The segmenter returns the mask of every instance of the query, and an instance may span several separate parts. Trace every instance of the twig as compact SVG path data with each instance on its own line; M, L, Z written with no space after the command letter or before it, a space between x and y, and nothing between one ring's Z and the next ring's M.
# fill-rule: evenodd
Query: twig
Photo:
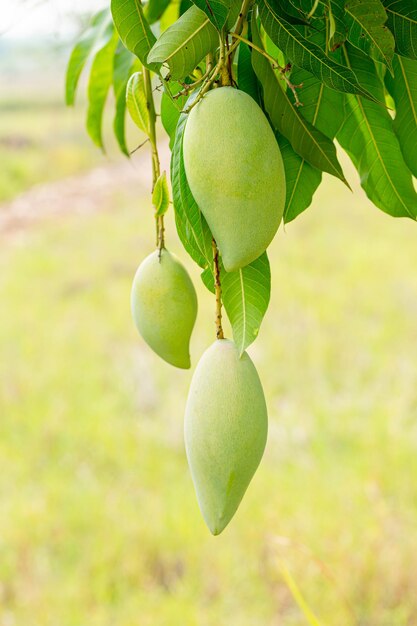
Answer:
M222 291L221 286L219 265L218 256L218 249L215 241L213 237L212 241L213 259L213 268L215 288L216 308L215 325L216 323L216 335L217 339L224 339L224 334L222 326Z
M141 148L149 141L149 137L148 137L140 144L129 153L131 155L138 151Z

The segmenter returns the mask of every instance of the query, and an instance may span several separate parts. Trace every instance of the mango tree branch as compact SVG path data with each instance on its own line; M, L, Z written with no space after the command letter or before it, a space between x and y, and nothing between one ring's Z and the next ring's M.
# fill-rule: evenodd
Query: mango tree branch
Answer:
M213 269L215 289L216 307L216 314L215 318L216 330L216 335L217 339L224 339L224 334L222 326L222 293L220 276L218 249L215 241L213 237L212 241L213 259Z
M153 97L151 73L147 68L143 67L143 71L147 106L149 114L149 139L151 144L152 158L152 173L153 177L152 188L152 192L153 192L156 182L160 176L160 161L157 147L156 128L156 111ZM156 233L157 239L156 243L160 254L164 246L164 216L156 216Z

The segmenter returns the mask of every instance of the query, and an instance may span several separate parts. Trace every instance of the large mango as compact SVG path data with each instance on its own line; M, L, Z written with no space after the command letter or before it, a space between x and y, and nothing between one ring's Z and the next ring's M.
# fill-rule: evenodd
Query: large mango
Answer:
M261 383L254 364L246 352L239 358L239 351L233 342L223 339L215 342L203 355L193 376L186 407L185 420L185 441L188 460L200 508L207 525L214 536L221 533L235 513L263 455L267 437L267 409Z
M283 215L286 191L283 162L277 141L266 117L255 101L244 92L231 87L222 87L210 91L190 111L183 138L183 153L186 175L191 191L211 230L221 253L225 271L231 271L247 265L261 255L272 241Z
M188 369L190 365L189 343L197 314L197 296L192 282L186 270L175 255L163 249L159 258L158 251L153 252L140 264L135 275L131 292L131 309L133 318L138 331L149 346L162 358L169 363L180 368Z

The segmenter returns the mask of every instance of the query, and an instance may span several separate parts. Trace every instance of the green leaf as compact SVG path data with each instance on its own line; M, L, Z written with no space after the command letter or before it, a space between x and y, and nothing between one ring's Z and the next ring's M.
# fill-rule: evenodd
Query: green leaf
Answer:
M114 56L113 65L113 86L115 98L115 114L113 124L114 132L119 146L122 152L129 157L129 152L126 144L125 135L126 89L129 78L133 68L134 58L130 52L119 42L117 49Z
M168 87L170 90L170 96L165 90L163 93L161 99L161 118L162 124L170 139L169 146L172 151L175 139L175 133L177 125L181 112L185 105L187 100L187 96L183 95L173 101L173 97L184 87L178 83L173 85L170 83Z
M411 175L404 160L397 137L394 131L391 117L385 108L377 104L352 95L345 95L346 118L337 136L339 142L349 155L360 175L361 184L370 200L383 211L396 217L410 217L415 219L417 215L417 195L414 189ZM345 51L346 61L358 74L361 80L375 93L380 95L384 88L374 69L372 60L354 47L346 45Z
M245 350L257 337L261 323L269 304L270 297L271 279L270 268L267 254L263 253L259 258L243 268L232 272L221 271L222 297L224 306L232 327L234 341L241 355Z
M201 10L205 13L211 22L218 31L221 31L227 20L231 6L231 0L193 0L193 3Z
M149 0L144 9L144 13L147 20L150 25L160 20L165 11L170 4L170 0Z
M168 209L170 201L168 184L165 170L159 177L156 182L152 194L152 202L155 209L155 215L158 217L164 215Z
M240 43L238 51L237 74L237 80L239 89L247 93L260 105L260 88L258 80L252 64L252 58L250 48L245 43Z
M259 0L259 13L263 27L273 41L295 65L310 72L332 89L352 93L357 93L374 101L373 96L360 85L354 73L350 70L327 57L320 47L305 38L297 28L287 22L277 14L272 5L270 0Z
M160 66L157 64L147 63L148 54L156 40L144 15L143 8L140 0L111 0L111 8L114 24L118 32L120 37L127 49L137 56L145 67L157 72Z
M201 273L201 279L203 283L210 292L215 293L215 289L214 276L212 266L209 266L204 269Z
M171 179L176 225L179 237L186 250L197 264L204 268L212 264L212 236L208 225L194 199L188 184L184 165L182 148L184 131L187 118L186 114L182 113L178 122L171 162ZM187 103L191 103L196 94L193 94Z
M387 20L387 15L381 0L348 0L345 4L345 9L349 26L348 40L366 54L376 60L384 62L392 72L392 60L394 53L395 42L392 34L385 24Z
M415 0L383 0L388 18L388 26L395 38L396 52L400 55L416 60L417 58L417 6Z
M128 82L126 90L126 101L129 114L136 126L146 134L149 135L149 112L147 102L143 73L141 71L133 73Z
M68 63L66 75L66 104L70 106L74 104L75 100L75 96L80 76L88 58L102 38L109 26L111 19L108 9L104 9L96 14L93 18L89 27L76 44L73 49Z
M290 78L297 84L303 83L302 96L304 106L300 110L302 115L320 131L330 139L334 138L343 121L344 113L343 95L328 88L319 81L312 75L304 70L295 67ZM294 152L287 140L282 137L277 137L283 155L286 178L286 205L284 213L284 221L288 222L294 219L311 204L313 195L320 183L322 178L321 171L313 167L304 159Z
M320 184L322 177L322 172L312 166L292 149L291 145L285 137L279 135L277 137L284 163L286 182L286 203L284 213L284 222L287 223L293 220L302 212L309 207L312 201L314 193Z
M336 50L347 38L347 26L345 22L344 0L328 0L329 37L329 43L328 41L329 49L332 51Z
M107 43L99 50L95 56L91 67L88 88L87 132L95 144L104 150L102 135L102 121L104 108L107 97L113 78L113 59L118 43L118 37L111 22L106 29L105 35L107 39Z
M394 73L394 77L388 74L386 76L386 83L389 91L395 102L396 113L393 126L400 143L401 149L404 159L414 176L417 177L417 62L400 56L395 55L393 63Z
M336 154L336 149L332 141L316 128L296 110L290 101L288 93L283 90L278 82L279 80L268 59L254 49L251 56L254 69L263 88L263 96L265 108L268 113L272 123L277 130L289 140L294 150L312 165L337 177L346 182ZM255 17L252 21L252 32L253 42L260 48L262 44Z
M159 37L148 56L148 61L165 63L169 64L170 76L173 80L183 79L191 73L206 54L216 49L219 43L218 33L204 12L194 5Z

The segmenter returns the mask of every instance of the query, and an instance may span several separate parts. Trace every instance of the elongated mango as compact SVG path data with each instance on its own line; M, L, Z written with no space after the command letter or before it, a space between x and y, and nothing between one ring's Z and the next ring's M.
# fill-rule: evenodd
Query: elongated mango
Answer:
M260 256L272 241L283 215L286 191L284 167L279 147L266 117L255 101L244 92L231 87L222 87L210 91L190 111L183 137L183 155L186 174L190 189L211 230L219 248L226 271L235 270L248 264Z
M162 358L169 363L180 368L188 369L190 365L189 343L197 314L197 296L192 282L186 270L175 255L163 248L160 259L157 251L153 252L141 263L135 275L131 292L131 311L137 330L149 346Z
M185 441L187 456L200 508L206 523L213 535L219 535L234 515L263 455L267 437L267 409L261 383L254 364L246 352L239 359L239 351L233 342L224 339L217 341L207 349L198 364L192 380L185 412Z

